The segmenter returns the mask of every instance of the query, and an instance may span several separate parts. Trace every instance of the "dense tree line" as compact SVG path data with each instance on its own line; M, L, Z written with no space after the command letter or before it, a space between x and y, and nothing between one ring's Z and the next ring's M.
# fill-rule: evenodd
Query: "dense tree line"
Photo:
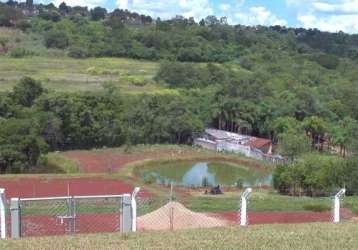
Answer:
M226 18L219 19L214 16L209 16L197 23L193 18L186 18L178 16L170 20L154 20L150 17L126 10L117 9L111 12L101 7L90 9L86 7L71 7L62 2L57 9L53 4L36 4L30 7L25 4L14 1L10 1L5 4L0 3L0 26L13 26L43 36L45 45L49 48L67 49L70 56L81 58L110 56L117 57L127 57L152 60L158 60L162 59L191 62L226 62L241 59L243 66L250 68L251 63L247 55L264 49L268 51L280 50L289 53L308 54L308 58L330 69L335 69L339 64L339 57L347 57L354 60L358 58L358 36L341 33L330 33L317 30L295 29L278 26L268 27L248 27L239 25L233 26L228 25ZM31 14L24 15L27 11Z
M40 83L30 78L24 78L14 87L13 91L1 94L0 99L0 162L1 172L22 168L28 168L36 166L40 155L50 150L86 149L105 146L110 147L120 146L124 144L153 143L189 143L193 133L201 131L203 124L194 114L181 96L152 95L124 96L115 88L108 86L102 91L98 93L89 92L70 94L50 92L42 88Z
M274 186L280 193L294 195L323 196L328 196L336 193L340 188L345 187L347 190L347 195L358 195L358 183L357 158L344 159L332 156L312 154L308 154L293 163L288 165L278 166L275 170L273 178Z

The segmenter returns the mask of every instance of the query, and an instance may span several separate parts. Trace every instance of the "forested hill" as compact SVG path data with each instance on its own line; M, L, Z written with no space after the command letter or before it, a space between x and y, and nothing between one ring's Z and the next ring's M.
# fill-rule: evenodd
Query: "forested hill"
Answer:
M0 25L18 28L24 31L38 35L48 48L66 49L69 55L75 57L96 57L103 56L126 57L153 60L163 59L196 62L223 62L232 61L256 52L264 52L277 50L300 54L314 54L325 53L337 56L358 59L358 35L350 35L342 33L330 33L317 30L311 30L288 28L278 26L270 27L248 27L239 25L235 26L227 25L227 19L210 16L196 24L193 18L186 18L179 16L167 21L155 20L148 16L117 9L110 13L104 8L98 7L90 10L86 7L71 7L63 3L57 9L53 4L45 5L33 5L30 0L25 3L18 3L11 0L6 3L0 3ZM333 63L328 66L335 68L337 66ZM333 56L329 60L338 61ZM3 50L7 48L3 41Z
M206 127L212 127L270 138L284 146L280 152L292 158L307 150L305 139L309 138L309 148L323 151L338 150L343 155L352 155L358 148L358 36L341 33L329 33L316 30L295 29L282 27L252 27L228 25L225 18L208 17L197 24L192 18L179 17L164 21L124 10L115 10L110 13L99 7L90 10L83 7L72 7L62 4L57 8L53 5L35 5L10 1L0 5L0 60L10 63L0 63L0 84L10 80L14 90L0 93L0 166L4 169L26 162L35 165L41 152L48 150L101 147L143 143L189 143L193 134L201 131ZM131 68L123 73L120 65L103 62L109 58L115 62L116 58L131 58ZM54 71L65 68L64 74L75 76L71 79L49 73L41 74L49 64ZM88 80L89 75L106 88L100 91L90 91ZM84 91L66 92L77 83L74 77L83 78ZM33 79L25 78L20 81L18 75L12 75L21 66ZM135 95L128 95L122 85L123 79L135 89ZM86 69L80 74L74 71L82 65ZM54 58L58 60L56 65L47 63ZM143 93L152 88L159 91ZM43 85L60 87L47 89Z

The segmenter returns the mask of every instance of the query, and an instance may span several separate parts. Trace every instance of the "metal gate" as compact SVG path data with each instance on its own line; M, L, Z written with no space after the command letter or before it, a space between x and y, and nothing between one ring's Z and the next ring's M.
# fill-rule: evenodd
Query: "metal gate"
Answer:
M48 236L57 235L94 233L115 232L128 232L132 230L133 219L132 202L131 194L124 194L122 195L86 196L71 196L57 197L35 198L13 198L11 201L11 218L12 222L11 230L13 238L33 236Z

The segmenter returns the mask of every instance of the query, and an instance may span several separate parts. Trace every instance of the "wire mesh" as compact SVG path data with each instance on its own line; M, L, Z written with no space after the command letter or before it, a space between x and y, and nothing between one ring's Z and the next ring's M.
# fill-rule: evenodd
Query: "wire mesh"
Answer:
M72 199L61 199L59 200L52 200L30 201L21 201L20 205L21 209L21 236L25 237L30 236L45 236L60 235L69 234L74 232L74 214L72 208Z
M121 232L121 207L122 197L107 197L70 197L62 199L52 199L52 198L41 200L20 200L21 214L21 237L34 236L51 236L55 235L95 233L117 232Z
M137 220L137 227L138 231L159 230L178 230L183 229L206 228L226 226L234 223L227 219L227 215L215 212L211 210L199 209L201 211L194 211L190 209L190 204L191 200L182 188L171 188L168 192L162 196L142 197L137 198L138 215ZM237 210L237 206L233 210L234 214ZM217 201L225 202L225 200L223 199Z
M121 216L121 210L120 212L122 198L118 197L119 198L97 198L75 199L76 215L76 233L94 233L117 232L121 232L121 224L120 220Z

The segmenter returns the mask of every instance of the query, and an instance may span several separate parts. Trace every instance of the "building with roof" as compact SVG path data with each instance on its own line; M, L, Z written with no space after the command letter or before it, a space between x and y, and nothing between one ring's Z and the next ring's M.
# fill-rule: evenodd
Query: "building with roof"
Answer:
M237 153L245 155L245 156L261 160L277 161L282 159L282 156L272 155L272 143L270 139L261 138L229 132L223 130L211 129L206 129L201 135L194 139L194 145L195 145L211 150Z

